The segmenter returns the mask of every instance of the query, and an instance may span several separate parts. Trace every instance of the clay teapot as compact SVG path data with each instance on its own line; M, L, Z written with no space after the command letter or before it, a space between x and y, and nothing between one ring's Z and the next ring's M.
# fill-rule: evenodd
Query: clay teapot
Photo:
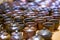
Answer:
M52 34L48 29L44 28L37 33L44 38L46 40L51 40Z

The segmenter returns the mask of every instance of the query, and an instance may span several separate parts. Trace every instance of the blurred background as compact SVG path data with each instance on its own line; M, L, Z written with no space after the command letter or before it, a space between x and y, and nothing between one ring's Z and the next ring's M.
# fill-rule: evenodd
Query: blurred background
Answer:
M52 40L60 40L60 25L58 28L59 31L53 32ZM13 0L0 0L0 4L4 2L13 2ZM21 0L24 1L26 0Z
M7 1L12 2L14 0L0 0L0 4Z

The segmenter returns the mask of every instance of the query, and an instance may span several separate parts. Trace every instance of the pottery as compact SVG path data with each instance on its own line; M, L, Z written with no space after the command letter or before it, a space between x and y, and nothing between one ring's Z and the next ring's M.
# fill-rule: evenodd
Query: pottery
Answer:
M25 27L23 30L23 35L24 39L26 39L30 38L36 34L36 28L34 27Z
M43 26L52 32L54 31L55 23L51 22L46 22L42 24L44 25Z
M45 28L41 30L37 33L40 35L46 40L51 40L52 34L48 29Z
M16 31L11 33L11 40L22 40L23 39L22 32L18 32L16 29Z

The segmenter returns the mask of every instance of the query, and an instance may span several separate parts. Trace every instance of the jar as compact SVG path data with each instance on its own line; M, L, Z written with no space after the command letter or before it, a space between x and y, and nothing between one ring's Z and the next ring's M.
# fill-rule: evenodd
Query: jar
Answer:
M60 13L58 12L54 12L52 15L54 19L60 19Z
M2 31L4 27L4 25L2 24L0 24L0 31Z
M0 5L0 13L4 14L4 10L5 8L2 2Z
M40 11L38 6L34 6L30 8L29 9L35 13L37 15L39 12Z
M14 17L18 15L17 13L13 13L11 16L14 18Z
M52 19L48 21L55 23L54 31L55 29L56 31L59 26L59 20L57 19Z
M30 2L34 2L34 0L25 0L29 3Z
M5 8L5 11L4 12L8 14L9 12L9 15L12 11L12 8L10 6L9 8Z
M18 27L18 23L10 23L7 28L8 32L10 33L16 30L17 30L21 29Z
M10 34L9 34L6 32L2 32L1 36L0 37L1 40L10 40Z
M14 21L18 23L23 23L23 19L17 18L15 18Z
M45 39L41 36L37 34L35 35L31 38L27 39L28 40L43 40Z
M55 6L56 7L52 8L51 12L52 10L52 13L57 12L59 12L59 8Z
M17 12L18 15L24 17L24 12L22 12L21 10Z
M36 14L35 13L31 11L32 12L28 12L24 15L28 18L28 17L31 18L36 17Z
M37 28L37 23L35 22L27 22L26 25L28 27L33 27Z
M41 7L40 9L40 13L42 13L47 16L49 15L49 9L46 7Z
M44 28L37 33L44 38L46 40L51 40L52 34L48 29Z
M47 16L41 12L40 11L37 15L38 17L42 17Z
M13 8L16 7L16 8L20 8L19 4L20 6L19 2L21 1L14 1L12 4Z
M20 5L13 4L13 8L12 6L13 10L13 11L18 12L20 9L19 10L20 6Z
M11 9L10 11L6 12L6 15L12 17L13 12L12 11Z
M23 12L28 9L28 6L26 4L22 3L22 5L20 4L21 7L20 8L21 11Z
M9 2L4 2L3 5L5 8L4 9L9 7Z
M11 37L10 40L22 40L23 38L22 32L18 32L16 29L16 31L11 33Z
M54 31L55 23L51 22L47 22L43 23L43 25L44 27L52 32Z
M44 40L44 38L43 37L39 35L35 35L34 37L33 35L33 40Z
M23 23L18 23L18 25L19 31L23 31L24 27L25 29L25 24Z
M45 16L47 22L52 19L53 19L53 16Z
M13 18L15 19L21 19L23 22L24 17L19 15L18 15Z
M44 17L40 17L34 20L36 21L39 31L40 30L44 27L43 26L42 24L47 21L46 20Z
M3 14L3 11L1 7L3 6L1 4L0 7L1 5L0 10L0 14Z
M32 18L25 18L24 21L25 23L30 22L34 22L34 19Z
M8 14L10 14L12 11L12 9L9 2L6 2L4 5L5 9L4 7L4 12Z
M28 5L28 7L32 7L37 6L35 2L30 2L26 5Z
M24 39L26 39L30 38L36 34L36 30L38 30L34 27L25 27L23 30L23 35Z
M13 22L13 19L9 16L4 16L4 24L7 24Z
M4 20L3 15L0 14L0 24L4 23Z

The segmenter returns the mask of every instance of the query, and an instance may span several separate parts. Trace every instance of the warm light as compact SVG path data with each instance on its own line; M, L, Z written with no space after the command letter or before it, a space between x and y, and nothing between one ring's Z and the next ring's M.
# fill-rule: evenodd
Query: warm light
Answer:
M58 30L60 30L60 26L59 25Z

